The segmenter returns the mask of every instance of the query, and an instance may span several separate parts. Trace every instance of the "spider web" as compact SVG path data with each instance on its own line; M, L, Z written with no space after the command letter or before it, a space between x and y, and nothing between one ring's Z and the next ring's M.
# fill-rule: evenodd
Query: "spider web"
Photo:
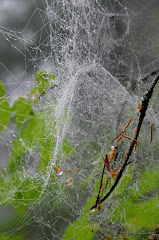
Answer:
M34 5L34 10L20 30L10 29L3 23L0 27L0 32L3 43L9 46L16 60L16 55L20 56L20 61L11 68L5 60L1 60L2 75L6 91L6 97L11 106L20 95L27 98L30 90L33 85L33 75L36 70L41 69L51 73L55 76L57 87L49 89L46 95L41 97L40 104L34 107L36 112L44 112L40 118L45 123L46 135L54 142L44 176L40 174L36 169L39 160L38 149L26 146L27 152L20 160L26 164L22 172L16 171L23 184L27 176L34 185L39 194L38 200L33 198L25 203L26 211L20 218L15 211L21 206L20 199L15 208L6 204L7 200L1 201L1 213L6 216L6 220L15 219L10 226L4 228L1 220L2 236L6 234L6 239L15 239L14 236L22 236L22 239L121 239L127 236L131 239L146 239L150 235L154 234L155 228L159 222L158 205L159 195L158 188L159 168L158 153L159 126L158 95L159 88L156 88L140 133L139 141L136 152L131 155L131 164L127 168L116 190L103 204L100 212L90 213L89 208L95 203L102 171L101 155L109 152L111 148L110 142L124 127L132 115L134 115L132 122L128 127L127 134L133 137L138 118L137 107L140 99L150 85L158 70L158 22L157 1L130 1L126 5L126 1L67 0L59 0L49 1L45 0L41 2L29 1L28 6ZM18 134L14 121L12 120L0 137L2 157L1 167L6 167L11 154L12 142ZM129 139L123 139L121 143L116 141L113 143L118 149L117 155L113 164L113 168L121 166L125 152L130 143ZM62 145L66 138L73 148L73 155L67 156ZM8 190L8 199L15 201L13 193L17 191L17 186ZM82 169L75 172L57 172L53 170L52 166L65 170ZM153 125L153 141L150 145L150 120ZM42 26L37 25L30 31L35 18ZM71 176L74 184L67 186L66 182ZM42 139L42 147L47 149L45 145L46 139ZM35 183L42 181L40 189ZM47 106L51 107L51 112L47 111ZM52 121L56 122L55 131ZM63 115L67 111L65 122ZM9 175L4 181L10 181ZM56 106L51 102L56 99ZM23 60L23 65L19 64Z

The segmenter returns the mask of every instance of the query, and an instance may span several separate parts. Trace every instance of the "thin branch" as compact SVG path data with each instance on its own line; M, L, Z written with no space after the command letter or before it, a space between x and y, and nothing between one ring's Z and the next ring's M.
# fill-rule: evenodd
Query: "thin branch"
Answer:
M129 136L126 135L122 133L120 133L121 135L122 136L128 139L133 140L137 143L138 141Z
M103 167L101 179L100 185L98 193L96 200L96 207L100 202L100 193L102 188L103 182L103 178L106 165L106 161L108 161L108 157L106 153L105 158L103 158Z
M141 100L142 104L141 111L140 109L139 115L140 113L138 123L134 138L130 144L127 150L126 149L126 154L124 158L125 158L122 166L117 175L116 179L114 183L107 193L106 194L100 201L100 203L104 202L106 200L116 187L123 173L128 162L134 147L138 137L143 121L148 107L149 101L151 99L154 88L156 85L159 79L159 75L158 75L147 92L145 94ZM97 201L90 209L90 210L96 208L97 208Z
M133 118L133 114L132 116L122 131L119 133L118 134L110 143L114 142L113 141L119 137L121 137L117 140L120 141L121 141L122 137L121 135L124 135L124 133L127 128L131 122Z

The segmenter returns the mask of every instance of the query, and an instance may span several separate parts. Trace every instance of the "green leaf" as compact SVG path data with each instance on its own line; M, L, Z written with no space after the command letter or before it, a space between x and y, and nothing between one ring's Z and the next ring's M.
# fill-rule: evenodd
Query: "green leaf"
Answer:
M35 86L31 89L31 93L33 96L34 94L36 98L37 97L49 88L55 84L55 77L50 73L48 73L45 71L38 70L34 75L34 78L36 86Z
M45 135L45 123L43 118L40 118L40 114L38 115L34 115L34 117L29 120L25 128L20 132L19 136L15 137L12 142L11 149L11 156L9 164L9 168L13 171L19 166L21 157L26 154L27 154L27 152L32 150L33 151L36 145L41 143L39 142L43 141L43 139Z
M66 154L67 156L75 154L74 150L73 150L72 146L68 141L67 139L64 139L62 143L62 153Z
M153 191L158 188L159 184L159 170L156 168L152 169L151 167L149 170L146 170L142 172L138 180L132 187L129 191L129 194L135 199L141 198L141 196L145 194Z
M119 184L118 184L116 189L113 193L112 196L119 194L121 194L125 191L129 184L132 177L132 174L135 167L135 165L131 165L133 166L128 166L130 167L126 170L128 171L125 171L120 181L119 180Z
M3 84L0 80L0 98L4 96L5 94L5 89Z
M21 213L25 212L25 207L23 207L27 204L32 203L32 201L36 202L42 190L43 179L39 177L39 178L35 175L33 176L26 170L20 167L16 174L14 172L12 173L8 172L10 171L2 172L1 171L2 178L0 184L0 204L10 205L14 205L17 209L18 206L18 212Z
M147 229L149 230L153 229L156 224L158 224L159 218L159 207L158 202L159 196L158 196L154 198L146 201L144 201L139 204L135 204L132 210L131 210L135 218L135 221L132 227L132 231L139 231ZM129 224L130 219L128 217L127 221Z
M87 199L82 210L80 215L77 220L69 225L66 229L63 236L62 240L71 240L69 239L77 240L81 240L85 239L89 240L93 239L93 238L95 234L99 229L96 224L91 223L89 219L91 215L95 214L93 213L91 213L89 209L94 203L95 203L98 191L99 186L100 184L100 180L98 180L95 185L94 189L93 189L91 197Z
M0 235L0 240L21 240L24 239L20 236L16 235L12 234L14 235L10 235L4 234L6 235Z
M46 169L46 165L47 166L53 151L54 143L54 138L53 140L52 136L49 136L41 142L41 145L39 149L39 158L40 156L39 170L43 171L44 170Z
M17 188L15 194L14 201L16 201L17 200L19 205L23 204L22 205L30 203L33 201L35 202L38 198L41 193L42 189L42 181L35 179L37 178L32 178L26 177L21 183Z
M10 121L10 107L8 103L5 99L6 98L1 98L0 101L0 131L1 131L3 132L5 128L8 124Z
M27 100L23 97L19 97L14 103L13 108L12 106L12 111L16 112L15 113L15 117L14 115L15 121L17 125L18 130L20 129L23 123L27 120L28 116L33 116L34 112L33 114L32 106L29 100Z
M115 200L112 205L109 209L110 216L111 221L113 222L119 220L117 221L121 221L124 223L125 227L129 226L130 227L131 225L131 233L136 232L140 233L141 232L147 230L151 231L158 222L159 218L159 215L158 196L154 198L144 201L144 200L139 202L132 199L127 195L123 195L120 199Z
M109 218L112 222L116 221L123 222L126 228L127 226L131 227L130 236L134 232L138 233L142 232L146 230L150 232L158 222L159 218L159 207L158 203L159 195L156 196L157 190L158 192L159 173L157 169L152 169L152 168L147 171L143 171L136 183L132 186L125 190L125 194L124 192L116 198L114 200L112 204L109 208Z
M14 169L20 165L18 164L22 164L21 159L23 156L27 155L28 152L33 151L31 152L36 151L38 154L39 159L38 166L39 170L47 169L46 168L46 167L51 158L53 153L54 141L54 137L56 129L56 123L54 120L54 109L56 105L57 101L54 101L50 104L45 106L45 108L43 112L37 113L32 116L28 121L24 128L22 129L17 137L13 139L11 147L11 156L9 166L12 170L10 171L14 171ZM59 148L58 156L60 160L61 155L69 156L74 154L74 152L73 148L69 142L65 139L63 139L61 146L60 150Z
M55 80L55 77L50 73L45 72L47 71L38 70L34 75L35 81L39 84L43 84L45 83L43 82L48 83L48 80Z

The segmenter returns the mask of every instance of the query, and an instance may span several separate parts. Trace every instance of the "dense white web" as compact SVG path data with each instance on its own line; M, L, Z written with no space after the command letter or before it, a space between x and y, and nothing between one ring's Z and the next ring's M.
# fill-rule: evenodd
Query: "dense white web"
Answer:
M19 186L11 182L10 176L5 176L5 170L0 174L6 185L10 187L0 200L2 216L6 215L6 221L11 221L9 226L0 219L0 228L2 232L0 237L4 235L8 239L13 239L17 236L21 239L123 239L148 239L148 236L154 234L156 224L159 224L158 204L159 198L158 184L159 168L158 154L159 124L158 102L159 86L156 87L140 133L136 151L130 158L131 163L126 169L115 191L102 205L101 211L92 213L88 209L95 203L98 192L102 170L102 160L101 155L110 152L112 143L116 148L115 159L112 165L114 169L121 166L124 155L130 143L130 139L123 138L121 142L110 142L124 127L133 114L133 119L125 133L133 138L138 119L138 102L152 82L158 71L158 54L159 34L157 29L159 18L157 1L143 1L145 2L114 0L101 1L93 0L44 0L39 3L35 1L28 2L29 6L34 6L32 12L20 29L10 28L4 23L0 25L0 40L5 48L9 48L14 57L8 64L4 52L0 63L2 70L2 78L6 91L5 97L12 107L19 96L29 99L30 89L34 86L33 75L39 69L54 74L57 86L48 88L45 95L40 96L40 103L34 104L33 109L37 118L40 123L34 133L32 144L23 139L23 129L26 125L17 130L13 117L0 138L2 152L0 166L7 169L8 159L12 158L13 162L17 161L14 145L15 139L19 136L20 145L26 149L25 153L22 153L13 177L19 176L21 188L18 193ZM44 170L40 172L38 168L42 153L44 162L48 158ZM153 127L153 137L152 144L150 144L150 121ZM80 170L73 172L66 172L61 170L71 170L79 168ZM103 197L110 187L108 183L106 191L103 190ZM57 173L52 167L61 168ZM52 149L47 149L49 143ZM3 196L2 186L0 195ZM32 190L33 194L29 195Z

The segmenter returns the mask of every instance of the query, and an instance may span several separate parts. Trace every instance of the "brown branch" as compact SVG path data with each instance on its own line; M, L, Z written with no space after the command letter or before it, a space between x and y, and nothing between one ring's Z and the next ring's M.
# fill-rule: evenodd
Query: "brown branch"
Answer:
M106 194L100 201L100 203L104 202L106 200L116 187L123 173L128 162L132 152L137 140L142 124L148 107L149 101L151 99L154 88L156 85L159 79L159 75L158 75L147 92L145 94L141 100L142 104L141 111L140 109L139 115L140 113L138 123L135 134L134 139L130 144L127 150L126 149L126 154L124 158L125 158L122 166L117 175L116 179L114 183L107 193ZM90 210L96 208L97 208L97 201L90 209Z
M122 136L128 139L135 141L137 144L138 141L129 136L125 135L126 134L121 133L121 137Z
M113 141L119 137L121 137L117 140L120 141L121 141L122 137L121 135L124 135L124 133L127 128L131 122L133 118L133 114L132 116L122 131L119 133L118 134L110 143L114 142Z
M61 172L73 172L81 170L81 168L79 168L71 170L63 170L54 166L51 167L58 173Z

